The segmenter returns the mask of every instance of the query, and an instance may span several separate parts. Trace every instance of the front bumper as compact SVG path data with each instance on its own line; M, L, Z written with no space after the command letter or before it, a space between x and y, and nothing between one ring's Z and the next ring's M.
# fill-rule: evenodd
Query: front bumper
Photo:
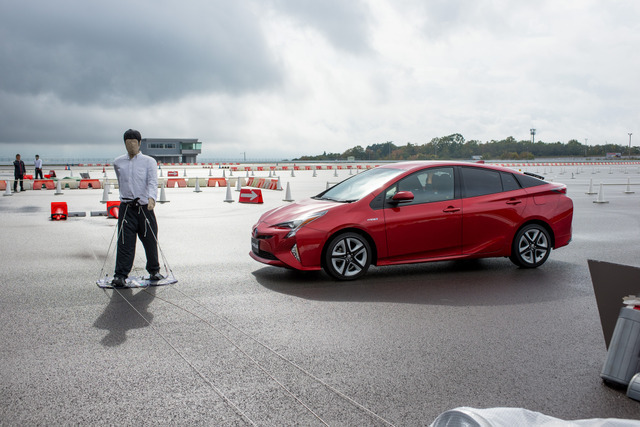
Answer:
M321 269L321 260L322 250L325 239L325 233L308 227L300 228L294 237L285 238L290 230L273 227L263 223L259 223L253 227L251 237L251 250L249 254L254 260L268 265L291 268L305 271Z

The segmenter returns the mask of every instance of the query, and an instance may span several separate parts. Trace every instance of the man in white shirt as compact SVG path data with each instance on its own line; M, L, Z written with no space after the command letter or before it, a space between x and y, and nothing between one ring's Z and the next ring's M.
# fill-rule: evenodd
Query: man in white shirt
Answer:
M41 159L40 159L38 154L37 156L36 154L34 163L35 169L35 179L38 179L38 175L42 180L43 178L42 167L43 163Z
M114 287L123 287L132 268L135 256L136 236L140 239L143 245L147 259L146 268L150 275L150 280L160 280L164 278L159 272L160 268L158 259L157 240L158 229L155 215L153 211L157 197L157 163L153 158L140 153L141 135L137 130L129 129L124 134L124 141L127 150L126 154L115 159L114 166L119 185L120 201L118 220L118 236L116 264L114 278L112 282Z

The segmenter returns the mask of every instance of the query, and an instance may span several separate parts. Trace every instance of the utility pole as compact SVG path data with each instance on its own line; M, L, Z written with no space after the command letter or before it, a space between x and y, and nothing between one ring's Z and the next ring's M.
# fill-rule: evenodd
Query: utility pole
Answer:
M628 133L629 139L629 157L631 157L631 139L632 133Z
M588 142L588 140L589 139L585 138L585 157L587 157L587 150L588 144L587 146Z
M532 143L535 143L535 138L536 130L535 128L531 128L530 131L532 139Z

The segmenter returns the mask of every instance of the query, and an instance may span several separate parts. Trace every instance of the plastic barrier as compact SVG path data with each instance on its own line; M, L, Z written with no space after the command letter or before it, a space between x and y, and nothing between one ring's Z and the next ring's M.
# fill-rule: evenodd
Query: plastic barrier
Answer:
M226 185L227 183L225 178L209 178L208 181L207 186L210 187L215 187L217 183L218 187L226 187Z
M187 186L187 181L183 178L169 178L171 179L167 179L167 183L166 187L169 188L174 188L176 185L181 188Z
M240 191L239 200L240 203L246 203L261 204L263 203L263 199L261 190L257 189L242 188Z
M1 180L0 183L0 191L2 191L6 190L6 182L5 180Z
M51 202L51 220L66 220L68 215L68 211L66 202Z
M93 188L94 189L101 189L102 187L99 179L81 179L78 188L83 189Z
M33 185L33 190L41 190L43 185L47 189L55 189L55 185L53 181L54 180L47 179L45 180L41 179L37 179L39 180L34 180Z

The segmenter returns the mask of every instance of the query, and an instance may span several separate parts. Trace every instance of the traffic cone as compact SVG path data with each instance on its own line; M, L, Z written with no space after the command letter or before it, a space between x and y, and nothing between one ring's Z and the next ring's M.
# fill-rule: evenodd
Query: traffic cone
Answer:
M593 187L593 179L590 179L589 189L587 193L584 194L590 195L597 194L594 190Z
M338 177L338 174L337 169L334 169L334 177Z
M603 184L601 182L600 185L600 189L599 191L597 200L595 200L592 202L601 204L608 203L610 202L604 200Z
M196 180L194 192L197 192L198 193L203 191L200 189L199 178L196 178Z
M277 185L276 190L277 190L281 191L282 189L280 178L278 175L277 181Z
M630 178L628 178L627 187L625 192L623 193L628 194L632 194L635 192L631 190L630 183Z
M6 180L5 182L6 186L5 193L4 192L3 196L12 196L12 194L10 186L10 181Z
M236 187L236 191L240 192L241 190L242 185L241 184L241 180L239 177L237 180Z
M107 203L109 200L109 195L108 197L109 191L109 184L105 178L103 186L103 196L101 202L102 203Z
M222 177L225 178L226 178L226 171L227 170L223 169L223 173Z
M229 176L232 177L233 175L233 170L231 169L229 169L230 173Z
M165 188L165 181L162 181L161 186L160 198L159 199L157 202L163 204L161 203L165 203L169 202L166 197Z
M185 167L183 174L183 177L187 177L187 172Z
M291 172L291 177L295 177L294 169L292 169Z
M288 181L286 188L285 198L282 200L288 202L293 202L294 200L292 199L290 187L290 183Z
M64 194L61 187L61 181L59 180L58 179L56 187L56 191L55 191L54 195L62 195Z
M211 177L212 175L212 168L210 168L209 171L209 175L207 176Z
M230 182L231 181L227 180L226 197L224 201L224 202L231 203L235 201L233 200L230 186Z
M315 168L313 169L313 173L312 177L317 177L317 173Z

